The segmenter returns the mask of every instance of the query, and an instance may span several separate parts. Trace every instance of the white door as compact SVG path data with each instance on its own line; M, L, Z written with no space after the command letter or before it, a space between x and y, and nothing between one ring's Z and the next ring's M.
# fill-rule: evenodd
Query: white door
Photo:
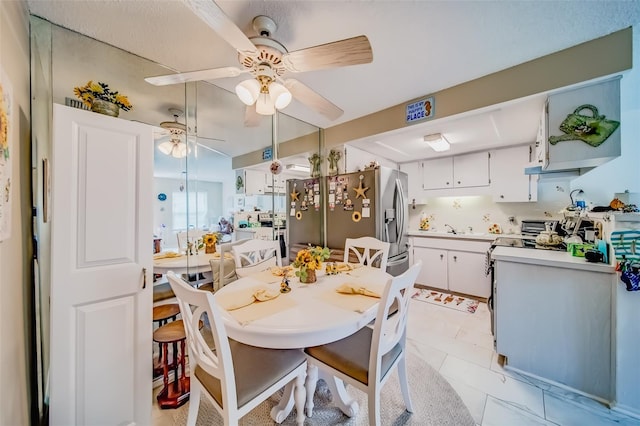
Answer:
M423 189L423 175L422 162L413 162L407 163L400 164L400 170L408 174L408 203L411 204L415 202L415 204L426 204L426 193Z
M152 399L152 184L153 140L150 126L54 104L53 117L52 192L51 301L50 424L55 425L150 425Z

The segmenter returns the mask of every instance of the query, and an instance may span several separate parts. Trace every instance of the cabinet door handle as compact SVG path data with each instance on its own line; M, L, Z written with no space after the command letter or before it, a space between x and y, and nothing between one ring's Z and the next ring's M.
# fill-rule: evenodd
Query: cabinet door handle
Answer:
M446 182L446 185L449 185L450 183L451 182Z
M443 254L440 254L440 259L443 260L444 256Z
M453 260L456 261L457 261L457 256L453 256Z
M506 197L504 195L500 195L500 198L503 199Z
M142 268L143 278L143 284L142 289L144 289L146 288L147 280L146 274L147 272L147 268L145 267Z
M461 184L461 181L457 181L458 184Z

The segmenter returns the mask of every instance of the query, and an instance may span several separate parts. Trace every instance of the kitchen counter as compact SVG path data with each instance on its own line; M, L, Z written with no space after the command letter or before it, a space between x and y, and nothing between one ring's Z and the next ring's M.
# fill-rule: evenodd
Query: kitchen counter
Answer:
M615 267L609 264L588 262L582 257L576 257L565 251L560 251L537 249L518 248L502 246L494 247L491 257L496 260L502 260L514 262L562 268L575 269L586 271L609 273L615 273Z
M446 232L433 231L413 230L409 230L408 233L409 236L417 237L438 238L456 239L463 240L469 240L492 241L499 237L510 236L505 234L474 233L459 233L455 234Z

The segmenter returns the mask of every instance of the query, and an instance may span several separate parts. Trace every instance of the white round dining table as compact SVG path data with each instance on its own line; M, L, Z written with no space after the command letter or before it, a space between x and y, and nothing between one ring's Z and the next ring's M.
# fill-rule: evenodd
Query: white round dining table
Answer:
M177 274L191 274L211 272L210 260L215 259L220 257L220 254L213 253L209 254L202 253L195 255L181 255L177 257L154 259L154 274L165 274L170 271L172 271Z
M289 298L292 302L284 309L247 323L240 323L229 311L225 310L222 301L227 300L233 293L257 287L280 290L280 282L278 278L269 284L252 276L248 276L231 283L214 293L214 299L221 310L225 328L229 337L240 342L253 346L277 349L303 348L325 344L339 340L353 334L375 319L380 299L374 298L370 305L361 311L349 310L348 306L332 303L335 298L335 289L346 283L382 288L392 276L377 268L362 267L352 271L340 273L336 275L327 275L322 271L317 271L317 282L310 284L301 283L296 276L289 279L291 291L278 297ZM332 377L323 377L334 397L334 403L347 415L351 417L357 415L358 405L347 393L342 382ZM272 408L271 415L274 420L279 423L287 417L293 406L293 384L286 387L279 405ZM318 376L317 368L307 371L307 391L314 389ZM306 407L308 416L312 411L312 407Z

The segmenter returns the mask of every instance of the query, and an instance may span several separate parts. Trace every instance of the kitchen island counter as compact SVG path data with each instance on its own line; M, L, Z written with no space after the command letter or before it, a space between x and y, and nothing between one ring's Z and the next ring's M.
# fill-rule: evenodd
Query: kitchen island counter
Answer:
M495 270L494 300L495 334L498 353L506 357L506 367L575 391L604 403L609 403L614 400L613 379L615 353L612 344L615 284L616 274L613 266L602 263L589 263L583 258L571 256L568 252L497 246L491 253Z
M595 263L587 262L584 257L576 257L565 251L561 251L537 249L529 249L513 247L499 246L494 248L491 256L495 260L502 260L514 262L562 268L577 269L587 271L607 273L612 273L616 271L613 265L602 263Z

